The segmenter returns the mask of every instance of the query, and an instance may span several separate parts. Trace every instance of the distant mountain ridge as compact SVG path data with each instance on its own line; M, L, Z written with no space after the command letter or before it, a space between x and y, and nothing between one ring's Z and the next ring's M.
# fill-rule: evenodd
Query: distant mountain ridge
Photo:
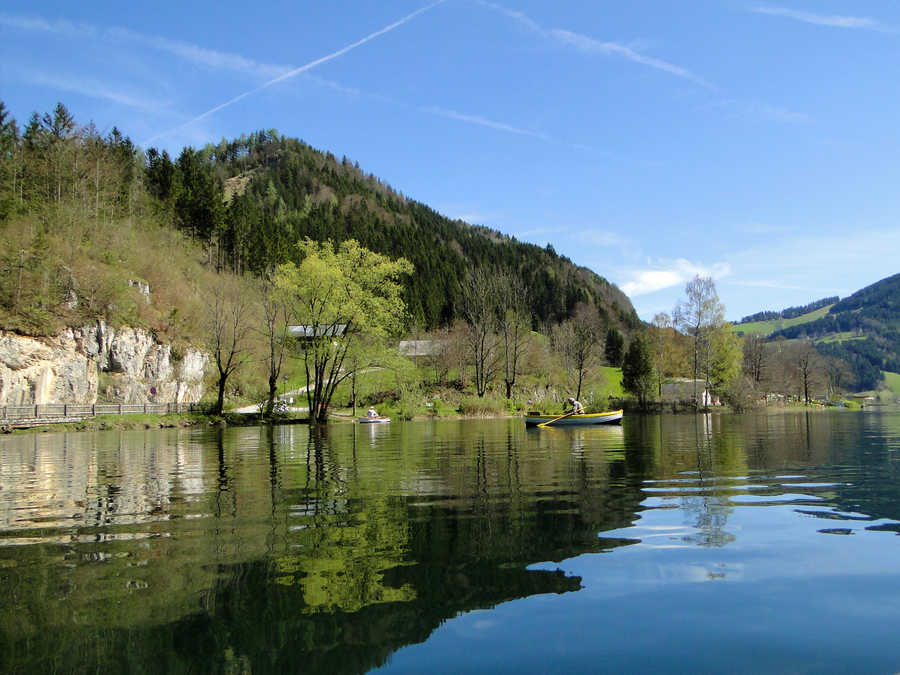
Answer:
M807 338L816 341L818 349L821 353L843 359L851 365L859 380L862 389L874 388L882 377L881 371L900 372L900 274L895 274L872 284L833 304L823 316L776 330L767 335L771 340L780 337L787 339Z
M365 247L391 257L405 256L415 267L415 274L407 282L404 298L415 323L428 329L447 324L460 317L462 283L470 269L516 273L530 291L531 309L538 325L558 321L572 315L578 302L596 306L609 323L629 331L641 324L628 297L605 278L557 253L551 245L543 247L521 241L488 228L445 217L428 206L407 197L345 158L340 160L297 139L286 138L273 131L261 131L197 151L195 160L212 169L229 201L220 238L239 271L246 269L259 273L269 265L291 258L293 243L303 237L337 242L352 238Z

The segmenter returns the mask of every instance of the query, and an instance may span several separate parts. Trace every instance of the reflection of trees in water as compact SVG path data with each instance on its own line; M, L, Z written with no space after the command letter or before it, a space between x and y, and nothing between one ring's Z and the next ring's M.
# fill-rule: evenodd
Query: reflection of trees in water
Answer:
M686 514L690 514L693 526L699 531L695 534L686 536L686 540L701 546L720 547L734 541L735 537L724 530L731 511L730 498L726 478L735 476L727 469L735 449L730 436L721 432L714 434L712 414L694 415L694 440L696 451L696 486L699 491L696 495L687 495L682 498L682 507Z
M700 545L723 546L735 538L727 532L727 520L731 513L730 498L746 482L759 488L753 494L774 496L785 492L782 482L834 483L826 488L816 488L815 496L823 500L815 511L804 512L827 520L861 518L900 520L900 492L897 487L900 476L900 414L864 413L849 411L811 411L803 410L734 416L714 414L690 420L663 415L635 420L626 426L628 448L642 447L648 465L635 471L662 481L677 496L680 488L699 489L698 493L683 489L678 499L690 517L688 523L700 531L688 540ZM747 481L732 480L746 476Z
M734 536L726 531L727 521L732 509L730 502L734 477L743 475L746 471L742 448L742 437L727 427L721 415L698 414L689 416L654 415L631 419L626 427L630 477L635 480L653 479L655 489L664 488L667 495L678 499L688 524L697 530L694 534L683 537L686 542L702 546L721 547L734 540Z
M301 668L309 672L361 672L384 663L390 653L401 646L425 640L438 625L459 613L538 593L578 591L581 581L558 572L525 570L526 563L547 560L545 556L534 557L535 542L528 535L527 519L518 517L516 503L521 500L519 458L514 435L506 433L502 454L494 452L493 440L479 434L469 435L461 450L470 463L444 475L467 482L466 498L447 501L446 495L392 496L383 481L377 494L361 498L334 499L346 489L334 478L344 472L356 481L365 481L358 445L351 444L351 462L341 461L336 439L311 438L307 444L307 479L299 493L285 488L287 498L302 510L293 509L295 527L301 520L304 527L290 536L291 549L274 557L275 584L252 578L261 571L244 568L217 592L218 609L238 601L244 614L255 616L255 609L243 606L248 598L259 599L261 612L276 607L285 610L277 636L228 624L229 633L238 637L230 649L252 665L275 656L278 670ZM193 626L192 631L220 632L215 625ZM330 464L342 464L338 473L325 469ZM395 484L404 482L398 473Z
M425 640L440 623L460 613L539 593L578 591L581 581L558 572L526 569L528 565L606 550L623 542L598 541L598 532L630 525L640 507L642 479L652 470L653 462L627 452L621 429L530 435L519 426L469 422L459 425L408 425L402 452L385 458L385 444L355 443L355 427L229 429L177 435L192 468L187 479L174 452L169 466L164 452L144 471L145 491L162 490L169 516L157 531L166 536L106 549L115 555L102 570L82 564L60 572L60 580L46 580L50 553L31 548L33 568L0 568L0 582L17 587L26 620L9 622L0 643L0 654L15 654L16 670L43 670L51 658L60 671L75 663L102 670L177 669L178 663L203 663L210 671L250 665L255 669L358 673L380 664L398 647ZM102 474L117 504L127 483L113 463ZM65 603L48 606L59 582L71 589ZM144 593L123 584L123 580L145 583ZM76 615L93 617L86 623L71 620ZM78 646L96 644L90 654ZM126 439L122 453L134 452Z
M22 435L4 439L0 449L0 533L20 529L31 530L30 536L52 540L71 530L73 524L88 527L133 525L164 520L170 515L173 494L191 495L203 493L207 488L202 469L203 454L190 444L181 433L164 431L131 431L126 432L41 434Z

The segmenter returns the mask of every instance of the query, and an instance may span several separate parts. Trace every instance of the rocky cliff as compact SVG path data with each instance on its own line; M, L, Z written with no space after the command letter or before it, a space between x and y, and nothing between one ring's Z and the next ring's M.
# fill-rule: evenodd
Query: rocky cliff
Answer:
M147 331L127 327L113 328L101 321L95 325L66 329L54 338L36 338L0 331L0 405L19 405L59 403L88 404L105 401L133 404L142 403L197 402L204 393L203 378L209 355L192 348L177 352L170 345L160 342Z

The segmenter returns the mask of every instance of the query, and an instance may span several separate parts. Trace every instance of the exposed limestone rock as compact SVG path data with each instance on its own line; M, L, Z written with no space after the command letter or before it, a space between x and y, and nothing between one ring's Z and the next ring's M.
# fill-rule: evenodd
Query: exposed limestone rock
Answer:
M175 359L170 345L158 342L149 332L128 327L114 329L101 321L94 325L66 329L54 338L34 338L0 331L0 405L25 405L58 403L95 404L100 396L104 400L133 404L148 402L197 402L204 394L203 376L209 357L199 350L188 348Z

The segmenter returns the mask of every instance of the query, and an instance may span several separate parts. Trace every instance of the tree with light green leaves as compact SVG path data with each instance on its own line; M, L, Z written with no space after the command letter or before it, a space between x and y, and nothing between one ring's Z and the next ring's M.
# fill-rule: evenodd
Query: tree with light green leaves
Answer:
M290 307L299 327L295 332L304 363L308 386L307 393L311 422L325 422L332 397L338 385L353 374L357 367L346 357L362 334L377 340L397 336L405 324L406 312L401 295L400 277L413 273L412 265L404 259L393 260L364 248L354 240L345 241L336 247L330 241L319 243L307 238L297 243L300 263L288 262L278 267L274 284Z
M740 338L735 333L730 323L725 322L709 331L709 382L714 391L724 391L740 376L743 358L743 352Z

